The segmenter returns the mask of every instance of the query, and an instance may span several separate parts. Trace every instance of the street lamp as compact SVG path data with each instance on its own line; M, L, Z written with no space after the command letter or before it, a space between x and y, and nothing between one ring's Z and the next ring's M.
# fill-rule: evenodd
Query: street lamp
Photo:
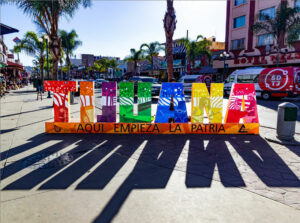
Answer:
M48 53L49 49L48 45L49 37L48 35L44 35L46 36L44 37L46 41L46 45L47 59L47 72L48 80L50 80L49 67L49 57ZM51 98L51 93L52 92L48 91L48 95L47 98Z
M227 60L230 56L225 50L224 52L220 54L220 56L224 61L224 67L222 75L222 82L224 82L225 73L225 69L227 69L226 58Z

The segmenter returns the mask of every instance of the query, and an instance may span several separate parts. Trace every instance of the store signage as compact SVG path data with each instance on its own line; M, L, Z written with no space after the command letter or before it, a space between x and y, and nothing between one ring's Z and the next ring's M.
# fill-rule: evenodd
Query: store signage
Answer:
M272 63L275 64L277 63L277 55L270 55L268 56L250 56L238 58L234 59L234 64L238 65L243 64L247 64L260 65ZM299 59L300 59L300 53L288 53L286 54L280 54L279 57L279 63L285 63L292 60Z
M116 119L117 84L113 82L102 83L102 115L97 115L97 122L94 122L95 118L95 103L94 86L93 82L80 82L80 111L81 117L80 122L70 122L69 113L70 113L69 96L69 91L77 91L77 82L73 81L66 82L62 81L45 81L45 91L54 91L54 122L46 122L46 133L104 133L127 134L259 134L259 126L254 84L234 84L232 90L227 109L224 123L222 123L223 93L223 84L211 83L210 95L204 83L194 83L192 87L192 105L191 109L192 113L190 123L188 116L182 83L163 83L157 108L157 111L154 122L152 122L151 109L151 93L152 83L138 83L138 113L134 115L134 83L130 82L121 82L119 85L119 117L120 123L116 123ZM206 113L209 123L203 124Z

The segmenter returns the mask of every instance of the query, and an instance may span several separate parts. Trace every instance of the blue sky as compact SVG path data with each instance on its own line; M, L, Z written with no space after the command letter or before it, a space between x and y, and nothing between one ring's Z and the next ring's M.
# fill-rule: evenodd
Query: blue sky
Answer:
M142 43L148 43L154 41L165 42L165 36L163 26L163 19L166 8L166 1L157 1L92 1L92 6L86 9L82 8L76 12L75 16L69 19L63 18L60 21L59 27L68 31L75 29L83 43L75 52L78 59L82 53L106 56L115 56L123 58L128 55L131 48L139 48ZM174 39L186 36L186 30L189 30L189 37L193 39L200 34L207 37L216 36L218 41L224 41L225 35L226 1L175 1L174 6L176 11L177 21L177 27L174 35ZM11 26L18 29L19 33L5 35L5 42L9 49L13 48L14 44L12 39L16 37L22 38L27 31L38 31L36 27L29 16L24 14L21 10L11 5L5 5L1 7L1 23ZM25 65L32 65L33 58L22 53L20 55L21 62Z

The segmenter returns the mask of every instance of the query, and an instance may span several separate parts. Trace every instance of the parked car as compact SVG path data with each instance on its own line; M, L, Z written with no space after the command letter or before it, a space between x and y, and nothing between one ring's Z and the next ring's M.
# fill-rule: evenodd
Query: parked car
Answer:
M281 67L276 68L249 68L241 70L237 70L232 73L225 81L224 86L224 95L230 95L231 87L233 83L254 83L255 85L256 95L266 100L270 99L272 97L279 97L296 96L300 94L300 68L290 67Z
M156 78L144 76L134 76L130 78L129 81L133 81L134 83L134 92L137 93L137 88L138 82L145 82L152 83L152 96L158 96L160 94L161 84L158 83Z
M196 83L202 76L203 75L186 75L182 77L178 80L178 82L183 83L183 88L185 93L189 93L192 92L192 83Z
M96 79L95 82L95 88L101 88L102 87L102 83L105 82L107 82L107 80L103 79Z

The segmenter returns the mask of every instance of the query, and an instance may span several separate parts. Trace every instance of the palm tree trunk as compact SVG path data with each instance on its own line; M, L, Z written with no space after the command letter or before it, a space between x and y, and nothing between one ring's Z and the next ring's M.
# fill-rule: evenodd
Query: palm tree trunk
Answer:
M63 64L62 66L63 62L61 57L60 59L60 63L61 69L60 71L61 79L64 79L63 70L62 68Z
M41 76L42 86L44 86L44 59L42 55L39 59L40 68Z
M167 56L166 54L167 60L167 67L168 79L169 83L174 77L173 72L173 56L172 52L173 54L172 38L167 38L166 46L167 52Z
M59 58L60 52L59 41L55 38L51 40L50 47L50 53L52 58L53 64L53 69L52 67L53 75L53 80L57 80L58 74L58 70Z
M54 17L51 26L51 31L49 49L50 47L50 53L52 57L53 63L53 79L56 80L57 80L58 72L58 65L61 53L61 41L58 35L58 19L59 17L57 13L56 15L52 16Z
M68 53L67 53L66 57L68 70L67 71L67 80L70 80L70 59Z
M173 39L174 30L176 29L176 18L175 11L173 5L173 0L167 0L167 10L164 19L164 27L166 39L166 49L167 67L168 77L168 81L170 81L174 78L173 73L173 49L172 45Z
M43 88L44 90L44 62L41 61L40 64L41 78Z

